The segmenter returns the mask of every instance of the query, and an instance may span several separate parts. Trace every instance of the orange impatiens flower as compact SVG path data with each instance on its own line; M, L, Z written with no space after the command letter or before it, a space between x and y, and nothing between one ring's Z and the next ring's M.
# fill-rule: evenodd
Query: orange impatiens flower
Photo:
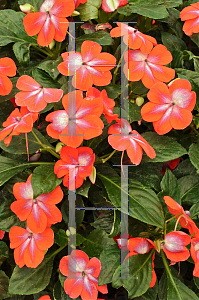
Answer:
M119 151L123 151L126 150L128 156L133 164L139 165L141 161L143 152L143 149L151 159L155 158L156 154L154 150L148 143L136 130L132 130L132 129L129 123L125 119L121 119L120 123L112 124L108 131L109 136L108 139L109 144L115 149Z
M183 26L183 31L184 31L186 35L190 36L194 33L198 33L199 31L199 2L195 3L194 3L189 6L186 7L181 11L180 16L181 20L185 22Z
M98 279L101 269L101 264L99 260L95 256L89 260L88 255L84 252L80 250L73 250L71 255L65 256L61 259L59 267L61 273L65 276L70 277L65 280L64 285L64 289L67 295L68 294L70 298L74 299L81 295L82 300L97 300L98 292L99 291L104 294L108 293L107 285L98 286Z
M191 246L190 250L191 256L195 263L195 267L193 271L193 276L198 277L199 277L199 237L195 238L194 237L191 241Z
M142 53L147 54L151 51L154 45L157 45L157 43L156 39L148 35L146 35L137 30L137 29L127 25L117 22L118 27L113 28L110 32L111 37L118 37L123 36L123 40L126 45L131 49L135 49L134 50L140 49Z
M75 8L74 0L45 0L41 6L39 12L36 12L27 14L23 20L25 30L29 36L33 36L38 34L37 43L42 46L46 46L50 44L53 40L53 39L59 42L63 41L65 38L69 24L68 20L65 18L72 14Z
M44 257L45 251L53 245L54 241L54 234L52 228L47 228L41 233L36 234L30 231L28 227L26 229L16 226L15 226L10 229L9 235L10 241L10 248L14 250L14 258L17 265L21 268L25 265L29 268L36 268L42 261Z
M0 230L0 239L4 239L3 238L5 234L5 231Z
M128 242L128 245L129 253L125 259L131 256L135 255L148 253L152 248L156 249L154 242L149 239L138 237L134 238L130 238ZM151 288L155 285L157 277L154 269L154 264L155 254L154 252L152 259L152 279L149 288Z
M116 64L116 58L112 55L106 52L101 53L102 47L98 43L90 41L83 41L81 48L81 53L73 51L63 53L62 57L64 61L58 65L58 69L60 73L66 76L73 76L72 81L72 85L77 89L84 90L88 90L93 84L97 86L103 86L107 85L111 82L112 76L110 70L114 68Z
M104 88L101 92L97 89L92 87L92 88L89 89L86 94L86 99L100 98L103 104L103 112L108 123L110 123L114 120L118 120L118 116L117 114L113 114L113 109L115 105L115 101L113 99L109 98L105 89Z
M66 110L59 110L51 113L46 116L46 121L53 123L48 125L46 129L49 136L53 138L58 139L62 142L68 146L76 148L82 143L83 139L88 140L102 134L102 130L104 126L103 122L100 118L103 110L103 106L102 101L98 98L83 98L83 94L82 91L73 91L64 96L62 100L62 103L65 109Z
M41 297L37 300L51 300L50 296L49 295L45 295Z
M153 48L149 54L145 54L140 50L130 50L125 53L124 57L125 61L124 70L125 75L128 80L133 82L141 80L145 87L150 88L157 82L168 82L175 77L175 71L172 69L164 66L168 64L172 61L172 56L171 54L164 45L158 45ZM127 62L128 59L128 64Z
M163 249L167 257L167 258L171 260L171 264L173 264L180 261L184 261L188 259L190 255L189 251L188 250L185 246L187 246L191 241L191 237L185 233L180 231L175 231L167 234L165 237Z
M179 219L179 222L182 227L188 229L190 234L193 235L194 233L194 237L199 237L199 230L193 220L189 217L190 213L189 211L184 211L183 207L181 206L174 200L169 196L164 196L163 198L167 206L170 213L176 216L176 219Z
M21 133L27 133L31 131L32 131L33 123L37 120L38 116L38 113L33 113L29 111L26 107L21 107L20 112L18 108L14 110L3 124L4 129L0 131L0 141L4 139L5 138L4 142L7 147L10 143L13 135L18 135ZM5 137L8 135L9 135L6 139Z
M33 191L31 181L32 174L28 178L26 183L15 183L13 187L13 194L17 200L12 203L10 207L12 211L16 214L21 221L27 220L27 225L30 230L35 233L40 233L44 231L46 227L61 221L62 219L62 215L60 211L56 206L63 198L63 193L60 187L58 186L50 193L40 194L35 200L33 196Z
M76 189L82 185L85 177L91 175L93 169L93 165L95 160L95 154L94 154L92 149L88 147L81 147L76 149L69 147L65 146L67 147L62 147L60 154L62 160L58 160L55 164L54 171L58 178L60 178L64 176L63 182L64 186L67 186L69 190L73 190Z
M80 5L78 4L83 4L87 2L87 0L74 0L75 8L76 8Z
M5 57L4 58L0 58L0 95L4 96L9 94L11 92L13 85L11 81L8 77L12 77L16 75L16 72L17 68L14 62L11 58Z
M59 101L63 95L63 90L61 89L49 88L44 88L31 77L26 75L23 75L18 79L16 87L22 91L20 92L15 95L15 103L19 106L27 106L28 110L32 112L40 112L46 107L47 103L51 103Z
M106 12L109 13L114 11L118 8L122 6L124 6L129 3L128 2L127 0L102 0L101 8Z
M183 129L187 127L191 122L193 117L191 111L193 110L196 103L196 92L191 91L192 87L188 80L182 79L177 79L167 86L165 83L158 83L154 84L148 93L147 96L150 101L142 107L141 112L142 117L145 121L152 122L155 130L158 134L162 135L168 133L172 128L177 129Z

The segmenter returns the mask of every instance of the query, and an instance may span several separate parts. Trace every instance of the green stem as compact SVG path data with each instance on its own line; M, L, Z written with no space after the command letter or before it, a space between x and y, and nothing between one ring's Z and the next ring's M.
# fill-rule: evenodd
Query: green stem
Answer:
M176 282L175 283L174 279L171 272L168 264L164 253L162 249L160 251L162 258L164 266L166 270L167 276L169 276L170 280L172 282L174 289L175 287L177 291Z
M194 214L189 218L194 219L192 218L199 214L199 212L198 212Z
M195 128L193 124L190 125L190 126L197 135L199 135L199 133Z
M47 51L43 49L41 49L41 48L34 45L34 44L30 45L36 49L36 50L41 52L48 56L52 57L53 55L51 51Z
M55 256L60 252L66 247L68 243L64 246L62 247L61 247L54 252L53 253L50 257L51 258Z
M57 158L60 159L60 156L54 151L53 147L45 146L40 140L34 132L32 129L32 133L37 141L41 146L43 149L40 149L40 151L46 151L50 153Z
M101 160L102 162L103 163L104 163L108 160L115 154L117 150L115 150L106 158Z
M128 49L128 46L127 46L124 51L121 57L115 70L113 74L113 77L112 84L115 84L116 79L118 70L121 65L121 62L127 49Z
M108 20L109 21L115 17L115 15L117 15L118 14L117 9L110 17Z

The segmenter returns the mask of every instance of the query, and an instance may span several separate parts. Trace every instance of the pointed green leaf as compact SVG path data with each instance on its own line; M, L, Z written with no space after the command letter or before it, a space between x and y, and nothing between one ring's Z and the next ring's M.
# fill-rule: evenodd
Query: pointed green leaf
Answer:
M177 203L181 205L181 193L179 184L177 179L176 178L169 169L166 169L165 175L164 176L161 182L161 187L165 195L169 196L174 199Z
M12 294L19 294L30 295L42 291L49 283L52 271L53 263L53 259L50 255L50 257L45 257L41 264L36 268L28 268L25 266L21 268L20 269L17 265L15 268L10 279L9 288L9 293Z
M164 219L162 207L160 201L154 191L148 188L143 186L140 182L129 179L129 195L128 195L129 201L129 215L143 222L163 228L164 224ZM121 178L111 176L107 177L99 173L98 175L104 184L110 200L115 207L121 207L121 193L128 194L127 188L121 187ZM127 211L122 213L128 213Z

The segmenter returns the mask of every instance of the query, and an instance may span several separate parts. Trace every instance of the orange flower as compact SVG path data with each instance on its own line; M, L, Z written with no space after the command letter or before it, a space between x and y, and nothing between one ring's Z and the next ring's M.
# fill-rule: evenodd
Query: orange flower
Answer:
M127 0L102 0L101 8L107 13L113 12L114 11L118 8L122 6L124 6L129 3L128 2Z
M10 248L14 250L14 258L17 265L21 268L25 265L29 268L36 268L42 261L44 257L45 250L46 250L52 246L54 242L54 234L52 228L47 228L41 233L36 234L30 231L28 227L26 229L16 226L15 226L10 229L9 235L10 241Z
M165 83L158 83L154 84L148 93L147 96L150 102L147 103L142 107L141 112L142 117L145 121L152 122L155 130L158 134L162 135L169 132L172 128L177 129L183 129L187 127L191 122L193 117L191 111L193 110L196 103L196 92L191 91L192 87L188 80L182 79L177 79L167 86Z
M62 100L62 103L65 109L66 110L59 110L51 113L46 116L46 121L53 123L48 125L46 129L49 136L53 138L58 139L62 142L68 146L76 148L81 144L84 139L88 140L97 136L101 135L104 125L100 117L102 113L103 109L102 101L97 98L88 99L83 97L82 91L73 91L64 96Z
M168 82L175 77L175 71L163 65L169 64L172 60L172 56L171 54L164 45L158 45L153 48L149 54L145 54L140 50L130 50L125 53L124 58L126 62L124 66L124 71L126 78L130 81L137 81L141 80L145 87L150 88L157 82ZM127 62L127 57L128 59L128 65Z
M45 295L41 297L37 300L51 300L51 298L47 295Z
M75 8L74 0L45 0L41 6L39 12L31 13L27 14L23 20L25 30L29 36L33 36L38 34L37 43L42 46L46 46L50 44L53 40L53 39L59 42L63 41L65 38L69 24L68 20L65 18L72 14Z
M49 103L58 102L61 98L63 94L63 90L61 89L49 88L44 88L31 77L26 75L22 75L18 80L16 86L18 89L23 90L15 95L15 101L18 106L27 106L28 110L32 112L39 112L43 110L46 106L48 102Z
M195 267L193 271L193 276L198 277L199 277L199 238L197 237L198 238L193 238L191 241L191 246L190 250L191 256L195 263Z
M174 215L176 215L176 219L179 219L179 222L182 227L188 229L191 235L195 234L194 237L198 237L199 235L199 230L193 220L189 217L190 213L188 211L184 211L183 207L181 206L174 200L170 197L168 196L164 196L163 198L167 206L170 213ZM183 217L180 217L181 216Z
M83 184L84 178L92 174L93 166L95 159L95 154L94 154L92 149L88 147L81 147L76 149L69 147L65 146L67 147L62 147L60 154L62 160L58 160L55 164L54 171L58 178L60 178L64 176L63 182L64 186L67 186L69 190L77 189L79 187Z
M173 231L175 232L171 232L166 235L165 238L163 249L168 259L170 259L172 263L173 264L180 261L184 261L188 259L190 255L189 251L188 250L185 246L187 246L191 241L191 237L185 233L180 231Z
M146 35L142 33L136 29L132 27L125 24L122 25L122 23L117 23L118 27L113 28L110 32L111 37L118 37L123 36L123 40L126 45L131 49L138 50L136 49L140 49L142 53L147 54L152 51L153 45L157 45L157 43L156 39L148 35Z
M132 130L131 126L130 125L125 119L121 119L120 123L112 124L108 131L108 134L112 134L108 137L108 141L111 146L115 149L119 151L123 151L126 150L128 156L133 164L139 165L141 161L143 152L142 148L150 158L155 158L156 155L154 150L148 143L136 130Z
M5 234L5 231L0 230L0 239L4 239L3 238Z
M0 58L0 95L4 96L9 94L11 91L13 86L11 80L7 77L12 77L16 75L16 70L17 70L16 66L14 62L11 58L5 57L4 58Z
M97 300L98 292L99 291L104 294L108 293L107 285L98 286L98 277L100 273L101 269L101 264L99 260L95 257L91 258L90 261L87 254L80 250L73 250L71 255L65 256L61 259L59 267L60 271L63 275L69 277L73 278L67 278L64 283L64 289L66 293L69 297L74 299L81 295L82 300Z
M24 182L20 183L15 183L13 187L13 194L17 200L12 203L10 207L12 211L16 214L21 221L27 220L27 225L32 232L36 233L40 233L44 231L47 227L58 222L61 222L62 218L62 214L55 204L60 203L63 197L63 193L59 185L50 193L40 194L35 200L33 197L33 191L32 187L31 180L32 175L30 175L25 183Z
M186 35L190 36L194 33L198 33L199 31L199 2L195 3L194 3L189 6L186 7L181 11L180 16L181 20L185 22L183 26L183 31L184 31Z
M87 2L87 0L74 0L75 8L76 8L80 5L78 4L83 4Z
M113 109L115 105L115 101L113 99L109 98L105 89L104 88L101 92L97 89L93 87L89 89L86 94L86 99L100 98L103 104L103 112L108 123L110 123L114 120L119 120L117 114L113 114Z
M81 48L81 53L73 51L69 52L62 53L62 57L64 61L58 65L58 69L60 73L66 76L73 76L72 81L72 85L77 89L84 90L88 90L93 84L99 86L104 86L109 84L112 78L110 70L114 68L116 64L116 58L112 55L105 52L101 53L102 47L98 43L90 41L83 41Z
M3 124L4 129L0 131L0 141L4 139L8 134L9 136L4 141L7 147L10 143L13 135L18 135L21 133L26 133L31 131L33 126L33 123L37 120L38 116L38 113L33 113L29 111L26 107L21 107L20 111L20 113L18 107L14 110Z

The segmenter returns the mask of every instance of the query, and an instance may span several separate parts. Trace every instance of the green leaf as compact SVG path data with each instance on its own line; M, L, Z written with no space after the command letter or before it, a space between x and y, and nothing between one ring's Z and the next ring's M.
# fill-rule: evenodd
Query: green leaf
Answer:
M7 148L3 141L0 141L0 147L5 151L14 154L27 154L26 142L25 135L26 134L22 133L18 136L14 136L13 135L12 140L8 147ZM34 153L41 148L42 148L38 141L37 141L32 133L33 132L27 133L28 141L29 155ZM34 128L33 129L34 133L36 134L39 139L45 146L52 147L50 143L47 140L39 131Z
M100 229L95 229L86 237L86 241L84 242L82 247L82 251L86 252L86 254L90 257L97 257L99 258L101 252L107 247L115 244L114 240L113 239L108 237L108 234L104 231Z
M145 94L149 91L148 90L143 84L141 80L136 82L131 82L129 83L130 91L135 94L140 95Z
M80 15L81 21L87 21L91 19L98 19L98 9L100 8L102 0L94 0L96 1L90 0L86 0L88 1L84 4L80 4L76 10L80 12Z
M114 219L113 213L111 212L103 212L103 215L99 216L93 223L90 223L93 227L97 229L101 229L108 233L110 233L113 225Z
M165 175L164 176L162 180L160 185L165 195L169 196L174 199L177 203L181 205L181 193L179 184L177 179L176 178L169 169L166 169Z
M29 163L24 163L22 164L12 159L2 156L0 156L0 186L1 186L11 178L15 175L30 167L32 165Z
M13 50L15 54L16 57L21 65L25 67L29 65L30 59L30 43L22 42L18 42L13 45Z
M42 70L49 74L52 79L55 80L56 80L59 74L60 74L57 67L58 67L59 64L63 61L60 55L56 60L45 60L40 63L37 67L37 68Z
M71 300L71 298L65 293L64 289L61 285L60 281L57 281L55 285L54 286L53 292L54 300Z
M181 192L181 200L183 205L193 205L193 204L198 202L199 196L199 176L189 175L183 177L178 180L180 186Z
M199 170L199 143L195 143L197 144L191 144L191 145L188 152L190 160L194 167L198 170Z
M102 268L98 279L98 284L101 285L107 284L111 282L112 280L113 275L115 271L120 265L120 250L117 244L105 248L102 252L101 252L99 260L100 260Z
M55 233L54 238L54 242L61 247L62 247L66 246L68 238L67 238L65 230L61 229L58 229L60 230L56 233L55 231L54 235Z
M182 0L164 0L162 1L164 6L168 8L175 7L179 7L177 6L182 5Z
M186 48L186 43L181 39L174 35L167 32L162 31L161 33L162 39L163 44L166 46L169 51L179 50L181 51L186 50L187 46Z
M50 257L45 257L41 264L36 268L28 268L25 266L21 268L17 266L15 267L11 277L10 279L9 288L9 293L12 294L19 294L30 295L42 291L49 283L52 271L53 265L53 259L50 255Z
M167 300L175 299L176 300L190 300L190 299L194 300L198 300L198 298L195 293L191 290L177 278L173 275L171 271L169 272L171 273L167 272L167 287L168 285L167 292Z
M0 265L2 264L5 259L9 257L9 249L6 243L2 241L0 241ZM0 287L1 285L1 279L0 281Z
M142 134L143 138L145 138L148 143L153 147L156 153L156 157L153 159L151 159L145 155L144 159L145 161L154 162L164 162L178 158L187 153L186 149L183 147L177 142L172 138L165 136L161 136L154 132L147 132Z
M158 286L157 281L156 279L156 285L155 283L154 287L148 289L146 293L142 295L143 299L148 300L152 300L157 299L158 290Z
M52 165L43 165L34 169L31 180L31 182L33 189L34 198L38 197L41 194L47 193L51 193L58 185L60 185L63 179L63 178L58 179L54 172L54 166Z
M141 112L141 107L140 107L137 105L133 103L129 103L129 117L130 123L133 122L138 121L142 119Z
M124 271L129 271L129 279L120 279L121 275L120 270L121 272L121 268L120 266L118 267L113 275L113 278L112 283L113 287L118 288L122 285L128 291L129 297L129 298L133 298L137 297L141 295L147 291L150 285L152 278L152 256L154 252L153 250L146 254L140 254L133 256L130 257L129 260L124 261L123 265ZM128 267L128 263L129 261L129 265Z
M80 48L82 43L86 40L92 41L97 43L103 46L104 45L111 45L113 44L113 40L108 32L102 31L96 31L96 32L89 34L85 34L81 36L76 39L76 48Z
M161 190L160 189L160 183L162 179L163 176L154 164L150 163L143 163L135 167L133 167L133 166L129 168L129 178L136 180L142 183L144 186L155 189L157 191Z
M88 198L88 194L91 184L90 180L87 180L83 182L82 186L77 189L76 190L76 194L78 194Z
M4 271L0 270L0 299L4 299L9 297L7 293L8 292L9 280L8 276L6 275Z
M197 174L196 171L195 167L192 165L189 159L186 159L179 163L179 164L173 171L173 173L178 179L187 175L195 175Z
M54 80L53 79L51 76L44 71L40 69L36 68L34 70L33 68L32 75L33 77L42 87L47 88L58 88L58 89L62 86L59 83Z
M148 224L156 226L163 228L164 224L164 219L162 207L160 201L154 191L148 188L143 186L140 182L129 179L129 192L128 196L129 200L129 212L124 211L123 213L129 213L130 216ZM98 175L104 184L110 200L115 207L121 207L121 193L126 194L128 190L124 189L123 186L121 190L121 178L111 176L107 177L99 173Z
M63 201L62 208L61 206L61 211L63 219L67 225L69 221L68 214L69 216L69 202L67 198L67 201ZM82 222L84 218L85 210L76 210L76 226L79 226ZM84 203L81 196L80 195L76 195L76 208L84 208Z
M101 90L105 89L109 98L114 99L116 99L121 93L121 86L119 85L115 85L109 84L109 85L102 88L100 87L97 89Z
M133 13L136 13L140 15L154 19L160 19L164 18L168 16L168 13L165 7L157 4L160 4L158 3L156 4L155 5L153 0L147 1L147 2L143 0L144 1L134 2L129 2L126 6L120 7L116 10L121 14L126 15L128 16Z
M0 229L4 231L9 232L11 227L15 226L19 226L24 227L23 224L13 212L11 211L10 206L12 203L12 202L16 200L13 195L10 194L9 197L11 198L7 199L6 197L2 197L4 198L4 202L0 205Z
M27 42L31 44L37 44L36 39L27 35L25 31L23 23L24 13L20 12L16 12L13 10L7 9L5 10L1 10L0 13L0 46L4 46L10 43L14 43L19 42L24 43L22 42Z
M198 219L199 217L199 202L195 203L189 210L190 214L190 217L194 219ZM191 216L195 215L194 216L194 217Z

